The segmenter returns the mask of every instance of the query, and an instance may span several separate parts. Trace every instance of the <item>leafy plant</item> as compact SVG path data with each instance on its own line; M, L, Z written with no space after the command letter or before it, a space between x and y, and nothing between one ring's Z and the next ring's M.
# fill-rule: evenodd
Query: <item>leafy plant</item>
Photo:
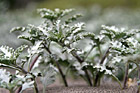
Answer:
M75 14L67 19L67 17L74 9L67 9L63 10L57 9L53 10L42 8L44 9L38 9L38 11L44 20L42 24L38 26L35 26L30 24L26 27L16 27L11 30L11 32L18 31L22 32L22 34L18 36L19 39L23 39L29 41L32 45L28 49L26 54L22 57L20 56L22 52L27 46L23 45L15 50L6 46L1 46L0 51L1 49L0 59L1 59L0 63L5 67L9 67L13 69L21 71L25 76L30 75L30 80L31 78L32 83L28 83L28 87L20 87L20 90L25 89L33 86L30 84L33 84L35 92L37 93L38 91L37 85L35 81L36 77L40 77L40 79L43 85L43 93L45 93L46 86L54 82L56 73L57 72L60 74L66 88L68 85L66 78L68 71L72 71L83 78L91 86L99 86L101 81L102 77L108 75L114 78L119 84L122 89L121 83L116 74L118 71L117 69L119 68L117 64L123 63L126 64L126 68L123 88L125 87L128 76L129 67L129 63L135 63L138 69L139 67L137 60L137 57L133 56L138 55L139 47L139 42L137 39L136 34L139 34L140 30L133 30L135 29L130 30L123 28L117 28L114 26L109 27L109 26L102 25L102 29L100 33L96 35L92 32L85 32L85 24L81 22L76 23L77 19L82 16L79 14ZM9 89L10 91L14 91L16 86ZM60 63L65 63L63 62L67 63L67 66L64 66ZM129 59L131 54L134 58ZM24 81L25 85L27 84L26 79ZM16 75L15 78L19 78ZM24 85L24 84L23 83L19 86ZM19 60L21 62L16 62Z
M37 85L35 80L38 75L38 74L42 75L39 77L43 78L42 73L39 73L33 72L34 69L32 69L35 64L35 63L37 60L38 59L31 60L35 55L36 53L40 55L38 57L42 55L40 53L43 51L39 49L41 43L39 42L38 42L33 46L32 46L27 50L27 54L23 54L26 56L22 57L21 56L21 55L24 49L28 47L27 45L23 45L15 50L14 49L7 46L1 46L0 49L0 65L1 67L5 67L10 68L15 70L16 72L15 74L10 74L10 72L6 72L6 70L0 69L1 70L0 81L0 86L9 90L10 92L11 93L15 92L18 88L19 87L20 87L19 92L21 92L26 89L29 88L34 88L34 92L37 93L38 93ZM47 75L48 78L53 76L54 78L55 74L51 73L48 72L50 71L46 71ZM54 80L55 79L50 79L50 81L48 80L49 82L53 82ZM26 65L29 68L25 68ZM51 68L53 72L54 71L53 68ZM51 66L48 66L48 70L50 67ZM20 72L17 73L17 71L18 71ZM48 75L51 74L51 76ZM38 68L39 69L42 67Z

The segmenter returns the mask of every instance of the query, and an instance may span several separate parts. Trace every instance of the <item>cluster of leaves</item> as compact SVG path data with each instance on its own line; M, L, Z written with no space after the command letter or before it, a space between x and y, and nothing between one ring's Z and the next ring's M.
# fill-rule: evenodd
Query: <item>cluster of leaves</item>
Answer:
M0 63L4 66L9 67L22 72L26 76L28 74L32 76L32 81L34 81L34 87L37 92L37 86L35 80L36 77L40 76L41 81L44 86L44 93L45 93L45 87L50 84L54 82L55 78L56 70L60 74L65 85L68 86L66 76L69 70L74 72L83 77L91 87L93 85L95 86L100 85L100 81L103 76L107 75L111 76L118 81L121 87L121 84L119 80L116 76L118 70L117 64L124 62L125 63L130 63L128 62L137 63L138 57L133 57L133 60L128 59L130 55L137 55L139 51L139 47L140 45L135 34L139 34L139 30L130 30L123 28L119 29L114 26L109 27L104 25L103 24L102 29L99 35L95 35L94 33L85 31L85 24L81 22L79 23L74 22L82 15L76 14L68 18L64 17L73 11L73 9L64 9L66 10L55 9L54 11L47 9L39 9L38 11L44 20L42 24L38 26L31 25L31 24L26 27L15 27L10 32L19 31L23 34L18 36L19 39L23 39L28 41L33 45L28 48L27 53L22 59L20 55L27 46L23 45L15 50L10 48L6 46L1 46ZM67 65L63 66L64 61ZM27 82L24 81L20 86ZM61 69L66 69L66 72L65 72ZM92 84L91 77L93 81ZM24 67L27 65L27 68ZM17 76L14 77L18 78Z
M36 84L36 80L35 82L36 77L40 77L42 82L46 81L47 80L46 84L50 85L50 82L54 82L55 78L51 78L54 77L55 77L56 71L54 67L51 67L51 64L46 66L49 70L45 71L45 73L41 70L44 65L34 65L35 63L33 62L39 61L40 64L44 62L44 61L37 60L33 59L36 55L37 54L39 54L38 57L42 57L41 53L44 50L40 49L41 45L41 42L36 42L34 45L29 47L28 50L26 49L27 53L26 54L22 52L29 46L25 45L23 45L19 47L15 50L14 49L9 47L10 46L1 46L0 49L0 66L3 67L10 68L16 71L14 74L9 73L11 72L6 72L6 70L0 69L1 72L0 77L0 86L9 90L10 92L11 93L15 93L15 92L20 86L20 92L28 88L32 88L37 87ZM37 67L39 71L37 72L35 72L35 70ZM50 78L52 79L47 79ZM53 74L52 72L53 70Z

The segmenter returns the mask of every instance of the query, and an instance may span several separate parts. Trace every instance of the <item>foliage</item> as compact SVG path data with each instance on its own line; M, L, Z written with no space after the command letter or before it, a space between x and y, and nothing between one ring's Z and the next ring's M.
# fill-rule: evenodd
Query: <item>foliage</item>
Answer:
M42 52L43 51L39 49L40 45L40 42L37 42L34 46L30 46L27 51L27 54L23 57L20 56L22 53L24 49L28 47L27 45L23 45L18 48L15 51L14 49L7 46L1 46L0 49L0 65L1 67L5 67L10 68L16 70L16 73L14 74L10 74L10 72L6 72L6 70L0 69L1 71L0 81L1 85L0 86L7 89L12 93L16 91L18 87L21 87L20 93L21 92L26 89L29 88L38 87L34 84L36 84L35 78L38 77L38 74L42 75L39 77L44 78L43 73L37 72L39 73L33 72L32 66L34 62L35 61L37 61L37 59L33 61L33 63L31 59L35 56L34 55L37 53L38 54ZM51 74L49 70L46 71L47 75L45 75L49 78L53 77L56 75L52 73ZM55 80L53 79L49 79L46 81L51 83ZM37 65L36 68L38 67L38 71L39 70L45 65L40 65L39 68ZM48 69L50 69L55 72L54 70L55 69L50 66L48 66ZM25 68L26 64L28 67L29 68ZM20 71L21 73L17 72ZM41 56L40 54L39 56Z
M131 63L136 64L139 69L139 63L137 62L138 58L136 56L130 59L129 55L134 56L139 54L139 47L140 45L137 39L137 35L140 31L135 29L117 28L114 26L108 26L102 25L102 29L98 35L92 32L85 32L85 23L81 22L74 22L82 15L76 14L68 18L66 18L70 13L74 11L74 9L67 9L63 10L57 9L53 10L42 8L44 9L38 9L39 13L44 20L43 23L38 26L33 25L29 24L28 26L24 27L15 27L10 31L13 32L18 31L22 33L17 38L29 41L32 45L28 48L24 57L20 57L22 51L28 46L23 45L15 50L6 46L1 46L0 48L1 52L0 57L0 63L4 66L9 67L13 69L21 71L25 76L29 75L32 82L25 82L22 86L22 90L33 86L36 92L38 91L37 86L35 81L36 77L40 77L40 79L44 87L43 92L45 93L46 86L54 82L56 73L57 71L60 75L66 87L68 86L66 78L68 71L72 71L83 78L91 86L96 86L100 85L100 82L103 77L108 75L112 77L119 83L120 87L122 87L120 82L116 75L119 69L118 64L122 63L127 64ZM63 62L66 62L67 66L62 65ZM20 62L16 62L18 58ZM62 69L66 69L65 73ZM23 85L28 85L25 88ZM92 84L91 77L93 81ZM12 92L13 90L15 88L12 88Z

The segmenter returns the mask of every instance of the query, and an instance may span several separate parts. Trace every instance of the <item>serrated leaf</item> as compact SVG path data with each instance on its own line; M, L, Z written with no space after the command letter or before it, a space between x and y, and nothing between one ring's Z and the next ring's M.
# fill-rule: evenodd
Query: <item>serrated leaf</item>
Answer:
M53 11L49 9L43 8L42 9L38 9L38 11L43 19L44 18L51 20L55 20L59 17L62 17L68 14L74 10L72 9L66 9L64 10L56 9Z
M1 46L0 49L1 54L1 58L6 58L4 59L8 58L6 59L14 58L14 54L13 56L15 50L14 49L9 47L10 46Z
M27 45L22 45L15 50L16 58L23 52L23 50L27 48L29 46Z
M25 90L26 89L35 87L34 86L34 81L30 81L32 82L27 82L23 83L22 88L20 92L21 93L23 93L21 92Z
M111 70L109 70L104 66L98 64L92 67L96 69L100 71L98 72L106 72L103 74L111 75L112 75L112 74Z
M35 45L31 46L28 50L28 57L32 56L33 55L38 54L44 51L43 50L42 47L44 46L42 45L43 41L37 41L36 40Z
M26 31L26 28L24 27L15 27L11 29L10 32L21 31L22 32Z
M46 65L48 64L46 64L44 63L40 64L38 68L41 72L42 77L41 75L40 79L42 83L45 87L53 83L55 80L56 71L54 66L50 64ZM44 68L45 66L45 70Z
M66 24L73 23L71 22L76 21L79 17L83 17L82 16L81 14L77 14L75 15L74 15L65 21Z

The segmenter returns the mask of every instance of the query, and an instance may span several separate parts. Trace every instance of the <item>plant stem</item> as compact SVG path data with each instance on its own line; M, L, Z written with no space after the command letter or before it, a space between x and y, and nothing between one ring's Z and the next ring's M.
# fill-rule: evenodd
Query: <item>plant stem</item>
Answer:
M36 81L36 77L32 74L34 81L34 93L39 93ZM40 55L37 55L31 64L30 69L29 67L30 71L31 71L34 65L37 61Z
M8 91L11 93L15 93L14 92L12 89Z
M63 74L62 69L61 69L58 61L55 61L60 73L62 78L63 78L63 81L66 87L68 87L67 81L66 80L66 76Z
M101 61L100 60L100 64L103 64L104 60L105 60L109 53L109 51L111 47L109 47L106 52Z
M102 52L100 46L101 45L98 45L98 49L100 54L100 58L102 58Z
M74 57L77 59L80 64L82 64L84 62L84 58L83 60L75 51L72 51L71 53L73 56ZM87 79L90 86L92 86L92 81L91 83L90 77L88 73L87 69L84 69L85 74ZM57 43L61 46L64 47L65 46L69 48L70 49L72 48L69 46L67 46L62 43Z
M39 57L39 54L33 61L29 69L31 71L34 65ZM30 73L24 70L24 69L17 65L16 64L16 68L20 69L24 74ZM34 92L37 93L38 93L38 90L36 82L35 81L34 83ZM16 93L20 93L20 92L22 88L22 86L20 87L19 88ZM35 80L35 78L34 76L34 82Z
M98 81L99 77L99 71L96 75L94 82L94 87L96 87L98 82L100 81Z
M86 60L88 56L92 51L94 48L94 46L91 47L91 48L84 58L84 62Z
M56 64L57 67L59 71L61 76L64 83L65 87L68 87L68 83L67 82L66 77L63 72L58 61L53 59L53 60ZM44 43L44 47L49 54L53 54L52 53L48 47L47 48L45 44Z
M25 74L30 73L28 72L24 69L17 65L16 64L16 68L17 68L23 72Z
M102 58L100 62L100 66L101 65L105 62L104 61L108 55L109 53L109 51L111 47L109 47L106 52ZM97 72L94 82L94 87L96 87L98 83L99 81L100 83L99 79L100 81L99 77L100 79L100 72ZM100 85L100 84L99 83L99 85Z
M34 85L34 93L39 93L37 85L35 78L34 76L34 82L35 80Z
M37 55L33 61L30 67L30 72L31 70L38 59L40 55Z
M20 92L22 88L22 87L23 86L19 87L15 93L20 93Z
M43 86L43 93L46 93L46 86Z
M128 73L129 67L129 63L126 63L125 73L123 85L123 89L125 89L127 86L126 85L128 78Z
M138 78L140 81L140 63L138 66ZM138 88L137 93L140 93L140 83L138 83Z
M79 57L74 50L73 52L72 50L71 54L77 59L80 64L84 62L84 60ZM90 86L92 86L92 82L91 82L89 74L87 70L88 69L84 69L85 74L87 79Z

